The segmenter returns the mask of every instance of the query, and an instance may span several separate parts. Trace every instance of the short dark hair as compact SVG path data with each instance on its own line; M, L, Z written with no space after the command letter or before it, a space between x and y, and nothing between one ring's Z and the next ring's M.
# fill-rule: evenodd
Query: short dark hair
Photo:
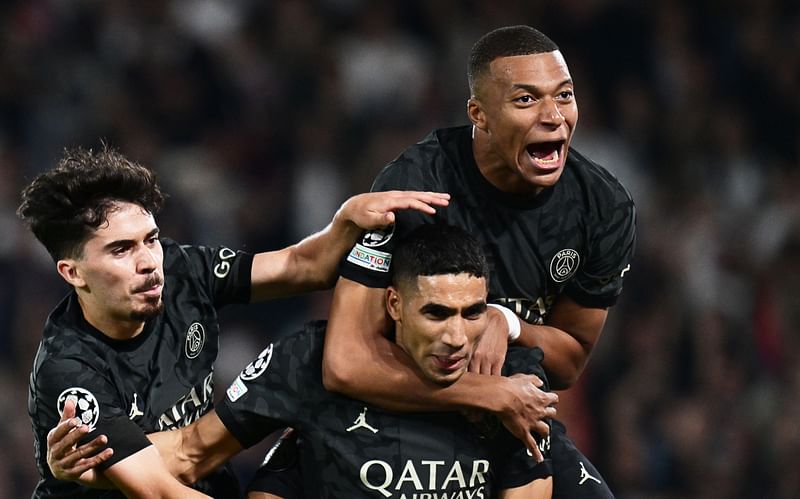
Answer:
M468 79L470 91L474 96L476 81L487 72L492 61L500 57L545 53L559 50L558 46L548 37L536 29L525 25L517 25L498 28L486 34L477 41L472 48L470 55L468 69Z
M55 261L67 257L80 258L85 243L94 231L107 220L108 213L114 209L117 202L128 202L137 204L154 215L161 209L164 199L154 173L103 144L98 152L82 148L67 149L56 167L38 175L21 193L22 200L17 213L47 250Z
M461 228L443 224L425 224L416 228L401 240L393 255L393 285L415 282L418 276L428 276L465 273L480 278L489 278L489 268L485 254L477 239Z

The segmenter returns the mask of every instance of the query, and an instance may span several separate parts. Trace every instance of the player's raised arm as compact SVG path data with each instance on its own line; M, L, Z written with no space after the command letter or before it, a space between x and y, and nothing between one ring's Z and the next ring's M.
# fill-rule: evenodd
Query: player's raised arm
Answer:
M379 228L394 223L396 211L412 209L429 214L435 213L435 207L446 206L449 201L449 194L409 191L391 191L356 195L344 202L328 226L322 230L285 249L256 254L253 261L251 301L255 301L329 288L335 283L337 265L342 257L353 245L363 230Z
M534 376L521 376L510 378L467 373L458 381L446 387L438 385L423 377L403 350L385 337L386 317L382 289L370 288L345 278L340 278L335 288L324 349L323 376L326 388L397 411L457 410L475 408L496 413L512 434L524 441L531 451L539 454L530 430L545 436L550 430L543 420L555 416L556 394L540 391L541 381Z

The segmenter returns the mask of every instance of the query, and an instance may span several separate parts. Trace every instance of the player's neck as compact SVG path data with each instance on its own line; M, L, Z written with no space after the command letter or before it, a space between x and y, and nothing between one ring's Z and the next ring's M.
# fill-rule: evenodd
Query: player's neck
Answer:
M94 307L78 294L78 300L84 317L87 322L101 333L115 340L126 340L134 338L144 330L145 321L139 320L122 320L111 317L107 312L101 311Z
M491 145L490 137L488 133L473 126L472 141L472 151L477 166L482 176L493 186L502 192L522 196L536 196L543 188L527 183L515 170L513 166L509 166L504 158L500 156Z

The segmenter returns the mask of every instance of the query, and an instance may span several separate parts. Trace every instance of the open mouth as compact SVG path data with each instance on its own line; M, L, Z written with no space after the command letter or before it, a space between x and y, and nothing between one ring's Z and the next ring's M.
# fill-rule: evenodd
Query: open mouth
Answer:
M434 355L434 361L438 368L442 370L450 372L455 371L461 368L466 362L466 358L462 356L442 356Z
M565 141L553 141L549 142L545 142L529 144L526 148L527 152L536 166L545 169L551 169L560 166L562 157L562 149Z

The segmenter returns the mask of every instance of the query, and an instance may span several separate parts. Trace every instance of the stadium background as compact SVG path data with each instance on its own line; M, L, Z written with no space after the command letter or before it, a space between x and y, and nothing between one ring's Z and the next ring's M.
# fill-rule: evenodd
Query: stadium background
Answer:
M345 196L366 190L379 168L434 127L465 123L466 61L470 45L483 33L499 25L527 23L542 29L562 47L576 82L580 119L574 145L617 174L634 194L639 214L639 245L633 269L580 385L566 397L561 410L574 437L605 475L620 498L800 498L800 376L798 318L800 311L800 97L800 9L796 2L760 1L582 0L405 1L329 0L314 1L200 0L27 0L3 2L0 8L0 346L0 498L28 497L36 479L26 404L28 374L45 316L66 290L48 259L14 217L20 188L69 145L97 146L101 137L131 157L156 169L171 198L159 221L164 234L180 241L258 250L278 248L322 227ZM226 312L218 383L222 388L267 340L326 312L328 293ZM236 462L243 469L252 464L252 456Z

